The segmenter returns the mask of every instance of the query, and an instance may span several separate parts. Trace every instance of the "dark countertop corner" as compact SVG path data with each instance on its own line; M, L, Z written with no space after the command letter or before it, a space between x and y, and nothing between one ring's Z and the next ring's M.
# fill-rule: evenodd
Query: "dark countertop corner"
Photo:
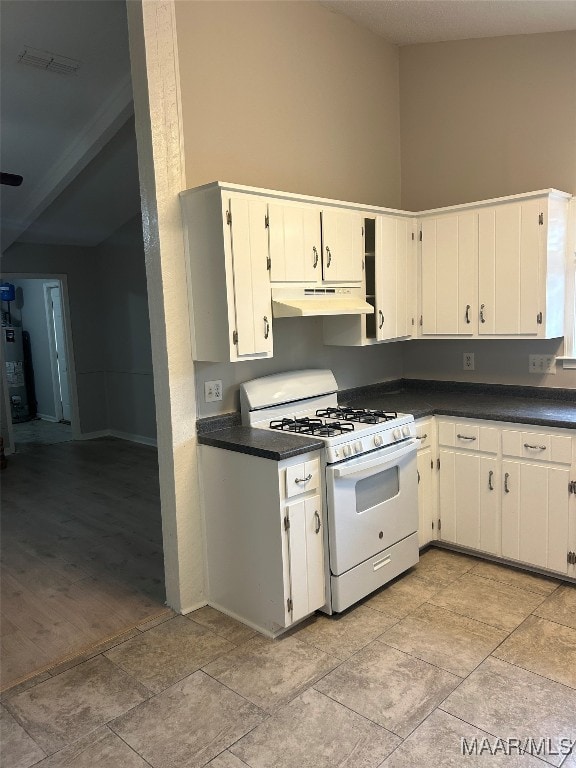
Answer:
M276 461L285 459L311 451L319 450L324 447L324 441L309 437L303 437L296 434L251 428L246 426L233 426L228 428L210 432L198 434L198 442L201 444L252 455Z

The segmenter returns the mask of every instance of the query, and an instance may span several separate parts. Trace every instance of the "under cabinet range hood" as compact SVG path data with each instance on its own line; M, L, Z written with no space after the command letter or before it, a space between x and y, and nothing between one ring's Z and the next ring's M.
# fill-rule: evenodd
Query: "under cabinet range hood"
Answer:
M312 316L372 314L375 308L367 303L360 287L339 287L299 288L290 287L272 288L272 312L274 317Z

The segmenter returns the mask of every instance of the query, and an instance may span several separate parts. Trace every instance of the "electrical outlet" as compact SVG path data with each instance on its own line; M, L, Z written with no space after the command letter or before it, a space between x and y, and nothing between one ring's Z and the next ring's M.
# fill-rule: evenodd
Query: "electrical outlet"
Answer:
M529 355L529 372L539 374L556 374L556 357L553 355Z
M463 370L468 371L475 371L475 357L474 353L463 353Z
M213 402L222 400L222 380L206 381L205 384L205 402Z
M543 355L543 368L545 373L556 374L556 357L553 355Z

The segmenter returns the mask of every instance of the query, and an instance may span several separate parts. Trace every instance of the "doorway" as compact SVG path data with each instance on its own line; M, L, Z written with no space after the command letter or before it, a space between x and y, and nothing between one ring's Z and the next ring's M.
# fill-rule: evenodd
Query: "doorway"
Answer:
M2 339L6 370L6 378L14 451L28 450L35 446L65 442L74 439L76 423L74 407L73 354L69 340L66 278L62 276L28 276L10 275L5 278L14 286L14 299L9 302L4 301L2 307Z

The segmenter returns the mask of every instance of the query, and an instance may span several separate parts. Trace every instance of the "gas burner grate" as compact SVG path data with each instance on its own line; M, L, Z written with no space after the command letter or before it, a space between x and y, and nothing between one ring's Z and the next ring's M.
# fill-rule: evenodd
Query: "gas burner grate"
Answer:
M341 423L337 421L329 422L325 422L320 418L315 418L303 417L298 419L290 418L286 418L271 421L269 425L271 429L283 431L293 432L306 435L314 435L328 437L350 432L354 430L354 424L347 422Z
M346 422L354 422L368 424L375 424L390 421L398 418L397 412L387 412L380 410L358 409L347 407L330 407L330 408L318 410L315 415L321 418L330 418L342 420Z

